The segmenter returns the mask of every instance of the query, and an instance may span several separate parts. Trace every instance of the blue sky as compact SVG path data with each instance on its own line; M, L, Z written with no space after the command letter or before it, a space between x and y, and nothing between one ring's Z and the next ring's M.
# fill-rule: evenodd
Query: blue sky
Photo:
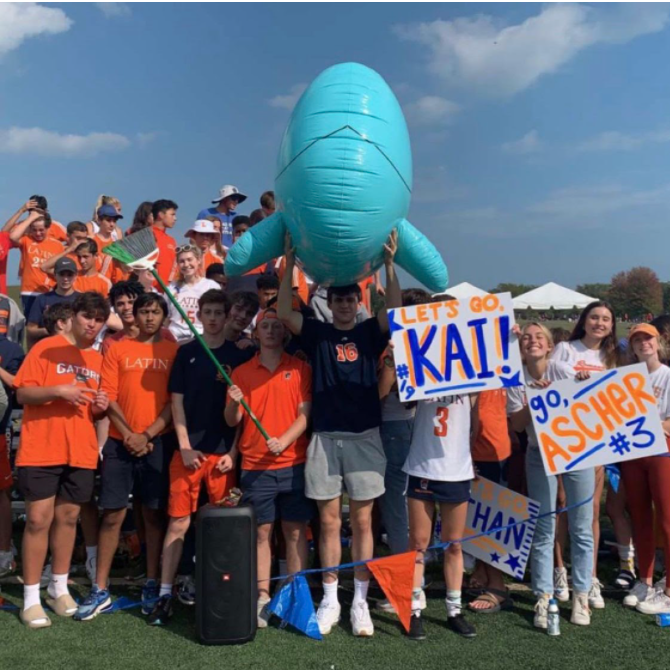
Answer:
M414 192L409 219L433 241L446 260L453 283L468 281L488 289L502 281L537 283L554 280L568 285L607 280L619 270L647 264L668 281L667 220L670 214L670 50L668 5L413 4L239 4L9 3L0 5L0 214L3 221L33 192L47 194L54 217L61 221L88 220L98 193L119 196L127 220L141 201L168 197L179 202L179 237L222 184L233 183L251 197L238 211L248 214L264 190L271 187L280 138L298 94L322 70L337 62L357 60L377 70L391 85L404 108L410 129L414 162ZM10 284L17 263L10 261Z

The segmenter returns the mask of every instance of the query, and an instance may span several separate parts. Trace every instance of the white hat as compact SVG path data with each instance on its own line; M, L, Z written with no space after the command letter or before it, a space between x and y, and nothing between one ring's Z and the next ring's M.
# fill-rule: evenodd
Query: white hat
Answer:
M240 203L247 199L247 196L241 193L235 186L231 185L223 185L220 190L218 198L211 201L214 204L218 203L227 197L235 195L237 196Z
M215 227L213 222L209 220L196 220L195 222L187 232L186 235L188 237L193 233L207 233L216 234L219 232Z

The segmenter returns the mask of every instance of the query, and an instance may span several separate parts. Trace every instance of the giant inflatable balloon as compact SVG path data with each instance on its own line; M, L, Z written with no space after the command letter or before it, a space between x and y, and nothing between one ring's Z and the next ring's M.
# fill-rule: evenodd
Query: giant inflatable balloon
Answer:
M225 272L231 276L240 275L284 253L285 230L291 233L298 263L309 276L321 285L350 285L368 276L383 264L383 245L393 228L398 229L399 243L396 262L433 292L444 291L448 280L446 265L432 243L406 219L412 190L412 163L408 129L398 101L382 77L371 69L356 63L345 63L333 66L321 73L306 90L294 108L280 146L274 187L277 211L244 234L231 248L225 262Z

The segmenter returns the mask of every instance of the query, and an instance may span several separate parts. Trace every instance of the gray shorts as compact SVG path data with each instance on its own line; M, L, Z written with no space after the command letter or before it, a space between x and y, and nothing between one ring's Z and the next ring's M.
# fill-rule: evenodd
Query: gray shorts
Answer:
M331 500L341 496L345 488L350 498L356 501L363 501L375 499L385 493L384 482L386 459L378 427L361 433L314 433L308 448L305 475L305 493L307 497L316 500Z

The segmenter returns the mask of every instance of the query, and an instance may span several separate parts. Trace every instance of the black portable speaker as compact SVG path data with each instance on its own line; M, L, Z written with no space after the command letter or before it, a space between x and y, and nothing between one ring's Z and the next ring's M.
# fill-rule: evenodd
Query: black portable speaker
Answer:
M253 639L257 629L257 528L253 508L246 506L229 508L206 505L200 509L197 515L196 544L196 631L201 642L205 644L230 644L243 643Z

